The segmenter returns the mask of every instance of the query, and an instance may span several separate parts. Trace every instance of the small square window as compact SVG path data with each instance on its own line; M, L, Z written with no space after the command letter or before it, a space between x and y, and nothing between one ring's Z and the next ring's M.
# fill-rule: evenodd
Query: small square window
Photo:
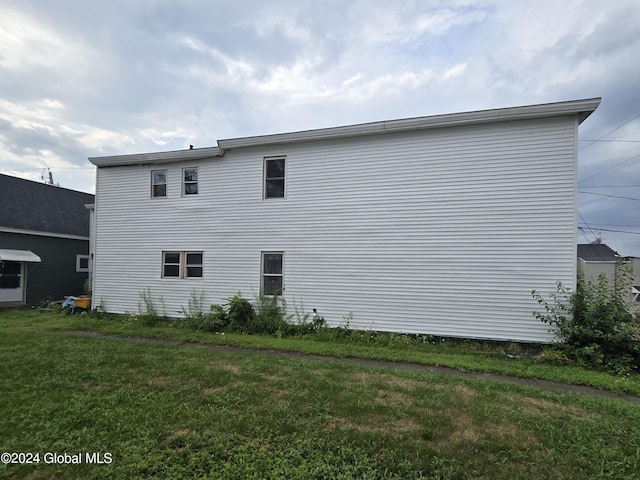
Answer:
M161 197L167 197L167 170L156 170L151 172L152 176L152 198Z
M89 270L89 256L87 255L77 255L76 258L76 272L88 272Z
M198 194L198 168L187 168L183 170L183 195L194 195Z
M264 198L285 198L285 160L284 156L279 158L264 158L264 175L265 179L264 190Z

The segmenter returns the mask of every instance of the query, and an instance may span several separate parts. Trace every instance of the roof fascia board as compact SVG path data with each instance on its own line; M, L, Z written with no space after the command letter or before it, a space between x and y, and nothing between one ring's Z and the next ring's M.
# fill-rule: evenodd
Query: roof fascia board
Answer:
M136 154L100 157L90 157L89 161L93 164L99 167L107 167L169 163L183 161L190 161L222 156L225 153L219 147L209 147L205 148L174 151Z
M573 115L578 115L580 124L600 105L601 98L590 99L488 110L429 116L378 122L278 134L218 140L218 145L222 150L255 146L301 142L307 141L386 133L483 123L530 119L534 118Z

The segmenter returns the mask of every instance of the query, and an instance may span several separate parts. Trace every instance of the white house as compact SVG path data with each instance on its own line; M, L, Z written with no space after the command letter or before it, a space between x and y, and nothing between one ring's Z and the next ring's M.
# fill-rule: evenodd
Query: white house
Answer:
M220 303L240 290L245 298L280 293L291 306L316 309L332 325L339 325L347 315L350 328L463 337L526 341L549 341L548 327L531 314L538 306L530 294L533 288L545 294L555 290L556 281L575 286L576 263L577 149L578 126L599 106L600 98L565 102L404 119L272 135L219 140L217 147L154 153L89 158L97 168L96 229L93 287L94 307L100 303L110 312L138 311L140 293L148 289L157 304L164 303L167 315L179 317L192 292L205 294L207 303Z

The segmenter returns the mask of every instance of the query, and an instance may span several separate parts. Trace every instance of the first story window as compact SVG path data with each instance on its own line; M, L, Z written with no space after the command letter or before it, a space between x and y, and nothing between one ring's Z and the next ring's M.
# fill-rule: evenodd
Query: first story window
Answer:
M284 252L262 252L261 277L261 294L267 296L279 296L283 294L284 287L283 276L283 270Z
M2 261L0 264L0 289L17 289L21 287L22 267L22 262Z
M202 252L185 252L185 277L203 277L203 256Z
M264 158L264 198L285 198L285 157L271 158Z
M184 168L183 171L183 195L194 195L198 194L198 168Z
M89 256L87 255L76 255L76 272L88 272L89 270Z
M203 252L191 251L164 251L162 254L162 278L199 278L203 277Z
M151 195L153 198L158 197L167 197L167 170L155 170L151 172L152 180L152 188Z

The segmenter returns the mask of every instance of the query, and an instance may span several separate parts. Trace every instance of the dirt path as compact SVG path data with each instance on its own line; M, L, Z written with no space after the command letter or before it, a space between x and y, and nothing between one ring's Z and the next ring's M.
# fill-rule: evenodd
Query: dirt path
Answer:
M465 378L523 385L561 393L574 393L597 398L625 400L634 403L640 404L640 397L629 394L618 394L587 386L566 384L544 380L523 378L500 374L464 371L449 367L433 366L411 363L364 359L352 358L343 358L277 350L269 350L253 348L217 345L201 343L183 342L167 339L159 339L108 334L91 331L64 331L65 334L73 336L98 338L128 342L172 346L187 348L205 348L213 350L238 353L256 353L269 356L301 360L328 361L340 362L352 365L366 367L386 368L454 376Z

